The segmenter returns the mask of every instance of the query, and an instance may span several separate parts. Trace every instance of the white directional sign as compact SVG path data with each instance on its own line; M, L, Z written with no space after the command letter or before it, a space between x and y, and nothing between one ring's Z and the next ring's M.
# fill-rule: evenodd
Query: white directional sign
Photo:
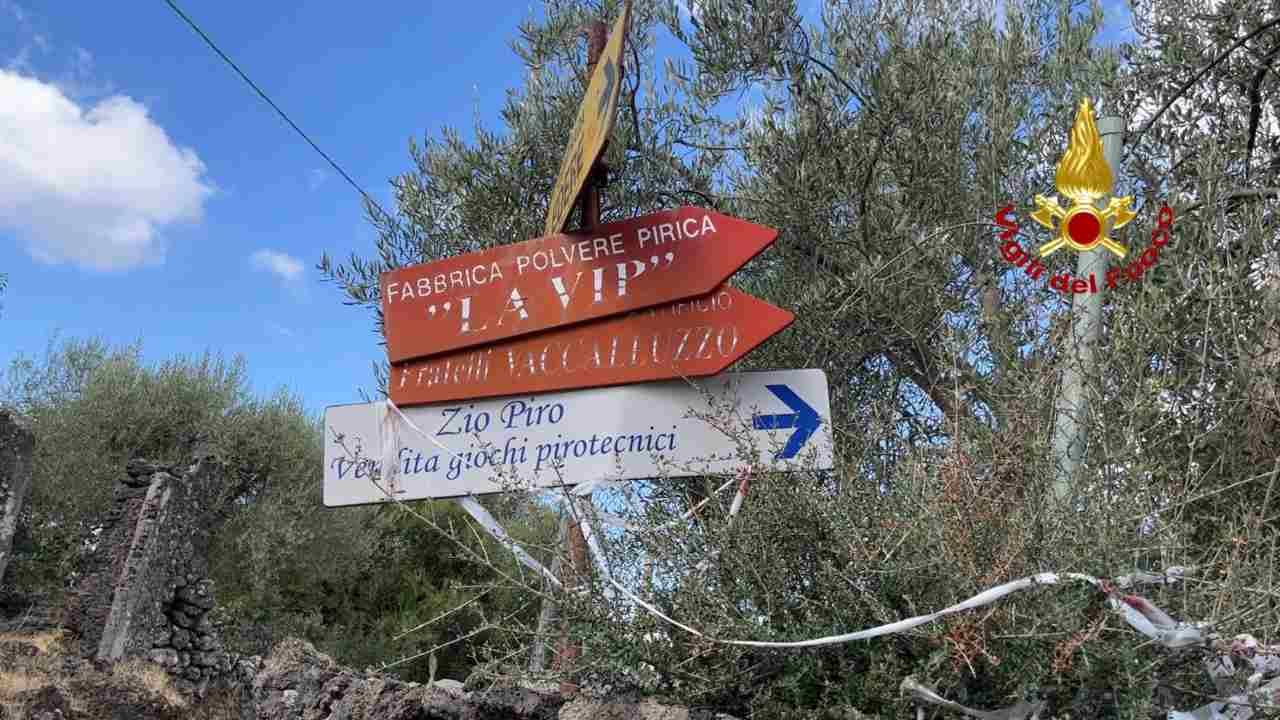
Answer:
M387 491L404 500L503 492L504 482L529 487L549 487L590 481L689 476L730 472L749 464L777 470L830 469L833 465L828 388L824 372L813 369L713 375L707 378L408 407L394 423L383 423L389 408L382 402L329 407L325 419L324 505L331 507L388 501ZM382 473L384 458L395 463L393 472ZM754 457L742 456L754 444Z

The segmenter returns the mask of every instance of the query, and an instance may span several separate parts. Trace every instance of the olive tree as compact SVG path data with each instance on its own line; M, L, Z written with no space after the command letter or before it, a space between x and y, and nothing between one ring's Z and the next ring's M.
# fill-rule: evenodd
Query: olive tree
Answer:
M322 423L287 389L259 398L249 390L245 360L211 353L148 364L139 342L116 348L98 339L54 341L42 358L18 356L5 371L0 402L24 416L36 437L33 488L6 581L35 602L57 607L75 587L83 549L97 540L97 529L111 506L113 484L135 456L185 468L197 452L218 464L221 485L214 489L210 559L225 640L238 652L267 654L274 643L290 635L305 637L346 663L362 667L404 657L462 635L471 635L437 654L437 677L465 678L477 654L497 651L515 640L489 627L494 616L532 619L538 611L526 596L496 588L482 595L471 587L492 574L484 558L499 556L497 544L470 533L451 544L445 534L466 526L465 514L450 504L420 503L420 512L439 518L440 532L409 522L394 507L321 508ZM523 542L535 545L554 533L545 510L515 501L495 511ZM468 610L452 614L447 624L408 631L465 601ZM421 662L396 669L407 678L428 679L428 664Z
M734 517L710 491L724 479L638 486L613 497L645 531L600 535L618 580L671 617L716 638L784 641L836 634L942 608L1002 582L1044 571L1076 571L1102 577L1183 564L1203 573L1180 590L1153 590L1149 598L1180 618L1216 622L1222 634L1273 632L1280 618L1264 599L1275 591L1276 283L1277 21L1249 1L1142 0L1132 7L1136 42L1100 45L1101 4L1052 0L825 2L812 22L790 0L701 0L690 4L637 2L617 128L606 157L614 178L604 195L606 220L691 202L780 229L777 244L734 278L739 287L797 313L797 323L741 363L743 368L820 367L829 375L838 464L833 474L756 472L744 510ZM745 648L702 639L640 609L598 573L594 593L561 598L563 613L586 649L582 666L643 676L650 689L760 717L809 717L822 708L849 706L895 718L906 712L899 682L913 674L960 703L992 708L1039 696L1060 714L1134 718L1205 702L1215 691L1194 659L1143 642L1091 587L1043 589L880 640L803 649ZM369 213L381 236L369 259L322 260L321 271L381 329L378 272L536 236L584 82L580 26L621 3L544 2L541 18L524 23L513 48L530 73L526 85L511 90L497 130L479 128L471 145L451 129L410 148L411 167L394 181L395 214ZM1060 371L1070 354L1071 298L1009 263L997 238L996 210L1014 206L1021 246L1034 249L1047 238L1028 217L1034 195L1054 193L1056 166L1083 98L1127 125L1116 194L1135 196L1138 218L1116 236L1131 250L1122 284L1106 290L1100 363L1087 384L1094 410L1083 423L1089 441L1073 504L1053 502L1048 444ZM1134 268L1166 203L1174 215L1171 239L1154 265ZM1075 273L1073 252L1044 259L1048 274ZM713 499L693 522L669 523L707 496ZM657 54L658 36L675 41L674 55Z

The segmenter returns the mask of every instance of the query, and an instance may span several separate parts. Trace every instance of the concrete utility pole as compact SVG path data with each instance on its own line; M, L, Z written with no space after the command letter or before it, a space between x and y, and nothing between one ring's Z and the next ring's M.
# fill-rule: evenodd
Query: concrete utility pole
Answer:
M1054 466L1053 494L1059 503L1072 500L1078 471L1089 439L1086 425L1090 403L1085 386L1086 380L1096 374L1098 364L1096 354L1102 326L1102 315L1105 287L1104 279L1109 265L1109 252L1105 247L1100 246L1079 254L1076 278L1089 278L1091 273L1097 278L1098 293L1077 293L1073 295L1071 340L1069 354L1063 370L1060 393L1055 408L1055 423L1052 441L1052 455ZM1119 117L1103 117L1098 122L1098 130L1102 140L1104 157L1112 172L1114 189L1119 183L1119 171L1124 125ZM1110 198L1105 196L1094 203L1097 208L1103 209ZM1103 227L1104 234L1112 227Z

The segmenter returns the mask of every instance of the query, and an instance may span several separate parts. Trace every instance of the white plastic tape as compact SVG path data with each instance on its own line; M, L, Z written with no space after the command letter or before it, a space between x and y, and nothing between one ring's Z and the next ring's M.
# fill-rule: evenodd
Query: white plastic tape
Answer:
M750 469L742 474L738 490L734 497L728 514L730 518L734 518L740 510L744 501L750 485Z
M1084 581L1101 588L1098 578L1078 573L1042 573L996 586L966 600L935 612L846 634L789 642L772 642L713 638L666 615L633 593L613 577L603 552L587 518L570 502L570 509L580 526L589 549L607 582L626 597L647 611L675 626L716 643L743 646L783 648L815 647L867 639L902 632L956 613L988 605L1012 593L1036 586L1058 584L1065 580ZM1200 630L1176 622L1149 602L1129 595L1123 603L1108 592L1108 602L1138 631L1171 647L1179 647L1202 639ZM553 574L524 551L473 497L459 499L463 506L484 529L515 554L521 562L559 585ZM387 451L387 439L398 444L397 425L401 420L413 430L443 448L441 444L418 427L388 400L386 404L384 439L384 456ZM1140 582L1175 582L1172 568L1161 576L1142 574L1117 579L1116 585L1128 585ZM677 520L690 518L712 498L708 497ZM746 486L740 480L739 495L745 496ZM716 491L722 491L735 481L731 479ZM587 489L588 493L600 484L592 484Z
M1184 578L1186 574L1195 569L1182 566L1170 566L1162 576L1143 571L1130 575L1123 575L1111 580L1112 587L1125 588L1140 584L1175 584Z
M432 436L424 432L389 399L384 402L384 410L380 426L380 439L382 446L382 462L384 485L382 489L393 501L398 490L398 464L396 460L399 450L401 424L407 425L411 430L430 441L442 450L452 455L450 451ZM458 498L459 505L490 535L515 555L522 564L540 574L556 587L562 587L559 579L515 542L479 502L471 497Z
M982 711L969 708L944 698L928 687L920 683L912 676L907 676L900 685L900 693L909 696L916 701L939 705L958 713L985 720L1036 720L1046 703L1022 701L1008 708L994 711Z
M734 640L715 638L666 616L656 608L633 593L609 574L607 564L599 547L594 543L588 543L606 581L626 597L656 616L697 636L719 644L755 647L788 648L815 647L867 639L902 632L956 613L990 604L1012 593L1035 586L1059 584L1064 580L1084 581L1096 586L1101 585L1095 577L1077 573L1042 573L1010 582L987 590L966 600L933 613L918 616L850 633L797 641L781 642ZM586 518L581 519L584 535L590 530ZM1117 602L1122 608L1129 606Z
M383 490L389 497L394 499L398 494L399 465L397 459L400 443L399 429L401 413L395 405L388 400L384 405L381 421L379 425L380 435L380 443L382 450L381 466L382 470Z
M1280 677L1249 692L1244 692L1233 695L1225 701L1212 702L1188 712L1170 711L1167 715L1167 720L1248 720L1256 715L1254 706L1272 712L1280 708Z
M514 554L521 563L540 574L556 587L562 587L559 579L515 542L479 502L471 497L458 498L459 504L495 539Z
M714 490L709 497L704 499L676 518L661 525L652 527L641 527L630 522L620 515L597 509L592 509L595 516L602 524L611 528L624 530L636 533L649 533L661 531L676 527L693 517L714 497L732 485L737 480L731 479ZM590 481L576 486L570 494L576 496L589 495L591 491L608 487L619 486L624 483L611 482L607 483L595 481ZM569 501L562 496L557 496L553 502L564 505ZM577 488L588 487L588 492L580 493Z
M1010 594L1036 586L1059 584L1066 580L1086 582L1107 593L1107 602L1136 631L1169 648L1206 644L1215 639L1205 624L1179 622L1149 601L1136 595L1120 595L1115 590L1141 584L1174 584L1184 577L1188 568L1174 566L1161 575L1141 572L1104 582L1082 573L1041 573L999 585L939 611L844 634L786 642L717 639L669 617L615 580L587 516L581 513L572 498L588 496L597 489L614 486L617 482L591 481L577 486L567 500L568 508L579 524L587 545L604 578L614 589L649 613L686 632L718 644L770 648L802 648L844 643L903 632L949 615L991 604ZM1280 704L1280 677L1262 685L1264 678L1280 672L1280 649L1261 646L1249 635L1238 635L1232 643L1231 653L1206 662L1206 670L1215 681L1225 682L1236 670L1231 655L1247 657L1255 670L1244 691L1188 712L1170 711L1167 720L1248 720L1254 716L1253 703L1273 709ZM395 500L400 422L450 454L454 454L419 428L388 399L380 427L384 468L389 468L385 492ZM998 711L978 711L953 703L909 677L902 682L902 691L920 701L941 705L970 716L992 720L1035 720L1044 705L1026 702ZM519 546L474 497L463 497L457 502L491 535L526 565L560 588L560 580ZM729 512L731 518L739 512L750 482L742 476ZM616 515L597 513L609 526L638 530ZM693 516L710 500L710 496L677 519L652 530L670 527ZM735 481L731 480L716 490L716 495Z
M1177 648L1205 644L1210 639L1207 633L1208 626L1203 624L1191 624L1177 621L1149 601L1136 595L1127 595L1117 598L1111 593L1108 597L1109 604L1123 615L1128 623L1141 633L1168 648Z

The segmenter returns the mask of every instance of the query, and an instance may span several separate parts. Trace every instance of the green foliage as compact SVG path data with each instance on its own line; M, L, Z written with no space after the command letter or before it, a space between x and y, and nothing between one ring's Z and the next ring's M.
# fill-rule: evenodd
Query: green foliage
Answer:
M1217 621L1221 633L1274 634L1280 615L1264 598L1274 596L1276 471L1280 422L1276 160L1275 27L1210 69L1227 45L1262 26L1256 3L1158 0L1133 3L1137 44L1099 48L1102 2L824 2L821 22L805 25L791 0L699 0L692 18L671 3L636 3L621 107L607 158L615 182L603 193L607 220L692 202L780 229L778 243L734 277L736 286L797 313L797 322L742 363L749 368L821 367L829 375L839 466L831 478L758 474L743 514L731 524L714 502L695 525L606 538L614 568L666 613L716 637L786 641L834 634L939 609L1003 581L1041 571L1078 571L1104 576L1185 564L1204 573L1185 588L1141 591L1177 618ZM654 688L753 717L807 717L842 703L895 718L909 715L897 684L912 673L964 704L990 708L1041 692L1059 716L1133 718L1204 701L1157 684L1213 693L1195 658L1146 645L1086 587L1045 588L894 637L821 649L779 651L710 645L615 600L594 594L560 599L592 667L634 674L649 665ZM381 235L374 253L322 268L380 329L378 272L536 235L581 92L582 46L575 31L591 14L613 15L619 3L548 0L543 19L524 23L514 45L531 78L509 96L502 133L480 129L472 146L452 130L411 149L411 168L396 180L397 218L372 217ZM1164 202L1177 210L1172 239L1153 270L1108 292L1100 365L1088 372L1090 439L1074 505L1062 508L1050 495L1049 436L1061 367L1072 360L1070 303L1003 259L990 221L999 207L1015 204L1021 245L1034 250L1045 235L1027 217L1035 194L1050 194L1076 106L1087 95L1101 112L1126 118L1129 134L1118 192L1138 197L1139 218L1116 235L1138 259ZM708 494L700 483L657 483L631 520L653 530ZM668 31L678 42L677 57L658 58L654 37ZM1051 273L1074 272L1073 252L1048 258Z
M436 530L396 505L316 511L318 495L262 498L262 510L245 513L228 529L214 555L218 568L220 597L230 617L241 621L237 641L248 650L261 652L288 635L300 635L354 667L378 666L418 656L392 669L406 679L424 681L429 677L428 654L438 645L436 678L466 679L478 653L503 655L523 646L518 628L535 620L539 604L517 583L493 587L494 569L482 559L517 577L521 574L511 557L486 535L470 527L471 521L455 503L422 501L407 505L445 530ZM536 549L555 534L554 521L545 510L529 506L497 516L522 542Z
M188 463L196 441L207 435L215 437L241 418L228 414L248 401L243 364L207 354L199 358L177 358L149 368L142 361L140 343L113 349L99 340L72 340L59 344L55 338L41 361L19 356L5 372L4 402L28 418L36 437L30 523L31 561L17 563L22 587L52 591L73 575L80 546L110 501L112 484L131 457L144 457L167 463Z
M465 678L474 654L510 648L513 623L530 622L539 609L518 586L493 590L443 622L397 640L393 637L477 596L494 574L484 557L518 577L512 559L485 536L467 528L470 521L453 502L419 503L419 511L435 518L446 533L435 531L396 506L322 509L322 421L307 412L300 399L282 389L268 398L255 398L248 388L244 361L208 354L147 365L139 343L113 349L101 340L54 340L41 361L19 356L5 372L1 401L27 417L36 436L35 474L29 519L9 572L14 584L25 592L59 598L78 569L79 551L110 504L112 484L133 456L185 466L198 446L225 468L225 483L215 498L216 519L211 561L226 638L234 649L265 654L274 642L292 634L304 637L343 662L358 666L376 665L452 642L438 653L438 677ZM555 535L554 520L546 510L516 498L494 507L514 535L535 548ZM397 669L410 678L427 679L426 657ZM485 629L502 618L508 621L503 630ZM461 546L449 539L449 529L461 537Z

